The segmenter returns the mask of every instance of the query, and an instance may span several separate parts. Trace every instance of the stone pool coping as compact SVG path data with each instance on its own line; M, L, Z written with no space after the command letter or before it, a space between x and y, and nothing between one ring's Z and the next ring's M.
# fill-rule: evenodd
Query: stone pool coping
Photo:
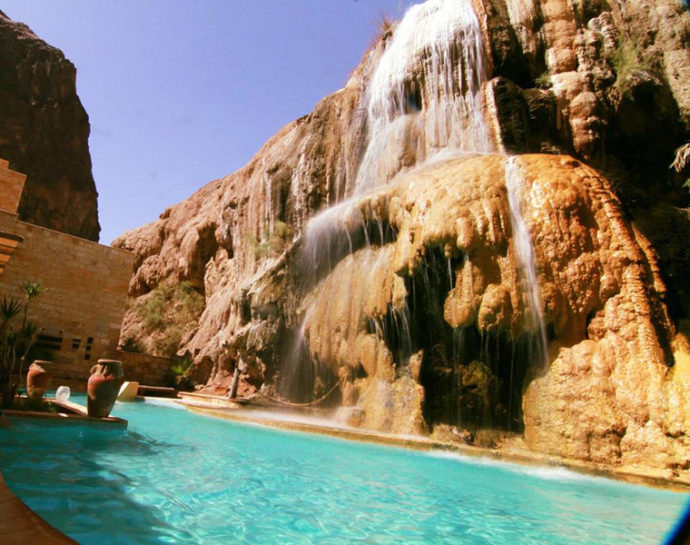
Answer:
M105 418L89 417L86 408L82 405L68 401L59 401L54 398L44 398L44 400L65 410L68 413L54 413L8 409L3 410L3 414L8 417L11 421L25 419L44 421L60 425L68 424L67 425L73 424L92 426L107 426L124 430L127 429L128 421L124 419L111 416Z
M662 470L656 471L635 467L615 467L539 453L527 449L513 447L489 448L445 442L426 437L397 435L367 431L354 428L322 425L267 416L256 417L251 415L251 409L242 408L228 400L224 408L219 401L207 404L200 402L186 402L182 400L169 400L184 406L190 411L204 415L249 424L258 425L295 432L320 434L343 439L398 447L423 451L442 451L477 458L487 458L493 460L533 467L563 468L587 475L602 477L684 493L690 493L690 477L669 478Z

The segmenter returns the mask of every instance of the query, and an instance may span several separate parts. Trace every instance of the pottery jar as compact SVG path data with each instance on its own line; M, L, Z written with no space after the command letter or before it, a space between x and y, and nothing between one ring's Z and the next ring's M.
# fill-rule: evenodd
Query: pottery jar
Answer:
M120 388L124 380L124 374L120 361L114 360L99 359L96 365L93 366L90 371L91 374L87 384L87 392L88 396L87 405L88 415L92 417L104 418L108 417L117 397Z
M26 382L27 395L31 398L36 399L41 399L50 385L51 375L46 369L50 364L52 362L41 360L35 360L30 366L27 373Z

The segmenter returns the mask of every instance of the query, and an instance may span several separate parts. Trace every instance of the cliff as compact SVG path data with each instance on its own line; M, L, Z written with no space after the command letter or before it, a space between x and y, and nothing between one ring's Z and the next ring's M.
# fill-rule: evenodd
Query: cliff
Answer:
M688 316L687 275L688 195L683 174L668 170L676 148L690 138L689 15L679 0L621 3L511 0L432 0L410 9L402 21L382 33L344 88L321 101L312 113L290 124L273 137L242 170L211 183L149 225L125 234L114 243L139 255L129 293L143 301L156 286L190 281L207 302L196 327L181 338L180 351L194 358L193 379L224 392L237 365L246 384L297 402L316 399L338 386L327 400L349 424L385 431L423 433L462 428L481 438L490 430L517 435L533 450L609 464L662 469L670 476L684 472L690 462L687 434L688 340L682 332ZM139 334L134 306L122 336Z
M27 179L18 212L22 220L91 240L97 241L100 230L97 213L97 193L91 171L91 160L88 147L89 125L88 117L76 93L76 69L63 54L40 39L25 25L11 20L0 11L0 157L8 160L12 169L27 174Z

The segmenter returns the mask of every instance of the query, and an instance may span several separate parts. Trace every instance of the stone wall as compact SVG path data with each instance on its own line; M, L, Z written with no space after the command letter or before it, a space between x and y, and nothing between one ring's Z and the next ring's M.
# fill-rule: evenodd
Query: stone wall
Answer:
M31 302L27 316L39 326L34 355L37 359L48 359L53 361L52 375L59 379L86 382L91 368L99 358L112 358L122 361L126 379L149 385L166 386L173 360L149 355L121 351L117 349L134 257L130 252L105 246L83 239L24 222L18 219L17 211L26 177L22 174L9 169L7 161L0 159L0 234L22 240L15 249L3 249L8 262L4 269L0 265L0 297L11 297L24 301L21 285L29 281L38 282L44 289L43 293ZM4 239L0 235L0 246Z
M125 379L129 381L137 381L141 384L145 385L160 386L168 386L168 380L174 360L169 358L159 357L141 353L128 352L119 350L113 357L122 362L122 366L125 374Z
M12 297L23 300L22 284L28 281L38 282L46 290L30 304L28 315L39 327L36 345L36 357L52 359L54 363L53 376L78 380L88 377L91 366L101 357L111 357L118 342L122 316L126 304L127 288L132 268L133 256L127 252L20 221L14 213L0 210L0 230L20 236L23 240L13 254L0 279L0 297Z

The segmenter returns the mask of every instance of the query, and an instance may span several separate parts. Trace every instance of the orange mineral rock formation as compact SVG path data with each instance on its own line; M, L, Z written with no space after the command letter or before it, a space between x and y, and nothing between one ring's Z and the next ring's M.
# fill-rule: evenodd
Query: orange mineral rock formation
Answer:
M273 396L337 408L345 422L379 430L413 434L465 428L457 437L482 437L490 430L521 434L527 446L537 451L608 464L644 467L678 475L690 465L689 425L690 345L684 333L690 316L690 258L684 250L690 231L684 173L669 172L674 149L690 137L689 15L678 0L620 3L513 0L432 0L410 9L402 21L374 45L343 89L322 100L311 114L286 126L241 170L205 187L149 225L123 235L115 244L138 253L130 294L143 300L160 284L190 282L206 299L198 325L183 335L179 352L194 358L194 379L211 387L227 385L234 368L243 369L242 379ZM124 331L135 332L140 321L133 306Z

